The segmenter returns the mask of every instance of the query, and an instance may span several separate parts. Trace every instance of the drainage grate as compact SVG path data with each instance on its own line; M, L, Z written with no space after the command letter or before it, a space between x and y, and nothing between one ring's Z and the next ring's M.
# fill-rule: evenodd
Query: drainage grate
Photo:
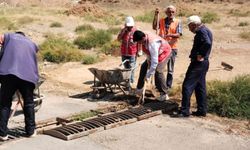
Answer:
M179 107L175 103L159 102L153 102L151 103L145 104L144 106L136 107L132 108L122 111L111 114L108 114L96 117L79 122L72 123L67 125L64 125L50 130L46 130L45 129L44 134L50 135L64 140L70 140L84 136L88 135L95 132L105 130L119 126L131 123L148 118L161 114L163 110L168 111L173 110Z
M25 132L24 128L20 127L15 128L11 129L8 131L8 136L9 134L8 139L7 141L0 141L0 145L5 144L5 143L20 139L24 137L25 137Z

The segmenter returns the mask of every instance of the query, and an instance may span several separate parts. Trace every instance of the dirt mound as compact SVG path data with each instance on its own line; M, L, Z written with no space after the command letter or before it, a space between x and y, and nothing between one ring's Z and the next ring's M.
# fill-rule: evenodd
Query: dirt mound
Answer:
M93 16L97 17L101 17L109 14L103 9L97 5L95 4L87 3L83 3L81 0L77 5L73 6L73 7L65 13L68 15L73 15L82 16L90 14Z

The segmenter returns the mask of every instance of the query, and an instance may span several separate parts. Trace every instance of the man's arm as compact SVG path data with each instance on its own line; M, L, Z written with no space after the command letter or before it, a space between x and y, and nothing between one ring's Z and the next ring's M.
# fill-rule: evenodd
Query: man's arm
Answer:
M155 73L155 69L157 68L158 62L158 51L161 44L160 40L159 42L157 41L155 41L149 45L150 59L150 67L148 72L147 73L146 78L148 78Z
M4 34L0 35L0 45L2 45L4 41L4 35L2 35Z

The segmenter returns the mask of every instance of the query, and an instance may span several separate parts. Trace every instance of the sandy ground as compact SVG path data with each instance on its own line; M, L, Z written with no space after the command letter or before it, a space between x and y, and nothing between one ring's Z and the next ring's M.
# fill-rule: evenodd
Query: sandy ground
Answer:
M250 146L250 138L249 121L241 121L223 118L209 114L207 118L172 119L167 115L162 115L124 126L96 133L71 141L63 141L43 134L31 139L24 139L6 144L0 146L0 149L10 149L14 150L21 149L31 150L58 149L74 149L105 150L109 149L113 150L142 149L150 150L155 149L163 150L188 149L201 149L208 150L212 149L225 150L248 150ZM61 64L56 64L45 62L40 63L40 73L47 78L40 88L45 97L41 108L36 114L36 120L39 121L55 117L59 117L82 111L87 111L111 105L117 103L103 100L93 102L86 98L70 98L69 95L73 95L85 93L91 91L90 87L93 81L93 76L87 68L94 67L105 69L114 69L122 62L120 57L103 56L103 61L93 65L83 65L79 62L72 62ZM214 43L210 61L210 69L207 76L207 80L232 80L236 75L250 74L250 60L249 41L243 40L238 37L238 33L243 30L239 27L234 28L235 24L238 24L239 20L249 20L249 17L243 18L221 17L220 24L215 23L207 25L213 31L214 37ZM23 27L23 31L27 32L36 42L41 43L44 39L44 33L51 32L58 33L62 33L70 39L75 38L74 30L76 26L83 24L83 20L73 16L40 16L41 23L35 23ZM178 86L182 84L189 61L188 56L192 45L193 35L184 24L184 34L180 41L180 46L175 66L174 81L174 86ZM23 124L23 115L19 113L10 120L10 127ZM48 27L51 21L60 21L64 23L64 28L53 29ZM234 66L233 71L224 71L220 64L224 61ZM138 22L136 24L140 29L147 30L151 30L151 24ZM107 26L99 23L91 22L87 22L98 28L107 28ZM223 12L225 7L212 5ZM243 6L238 5L227 5L226 7L235 7L240 8ZM140 57L137 64L143 61L145 57ZM230 20L238 21L227 25ZM136 71L136 78L138 77L139 67ZM122 10L128 14L130 10Z

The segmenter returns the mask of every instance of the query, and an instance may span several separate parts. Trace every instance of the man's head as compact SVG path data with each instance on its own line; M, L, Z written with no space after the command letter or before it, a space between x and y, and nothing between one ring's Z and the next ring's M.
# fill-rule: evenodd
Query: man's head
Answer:
M129 32L130 31L131 31L135 23L134 24L134 20L133 17L129 16L127 17L126 17L125 22L125 26Z
M188 18L188 26L190 31L194 33L197 31L198 27L202 24L201 20L199 16L194 15L189 17Z
M174 5L170 5L166 7L165 12L167 16L169 19L173 19L175 16L176 11L176 7L172 6Z
M145 35L142 31L138 30L136 30L133 35L133 41L135 42L142 43L144 41L146 36Z

